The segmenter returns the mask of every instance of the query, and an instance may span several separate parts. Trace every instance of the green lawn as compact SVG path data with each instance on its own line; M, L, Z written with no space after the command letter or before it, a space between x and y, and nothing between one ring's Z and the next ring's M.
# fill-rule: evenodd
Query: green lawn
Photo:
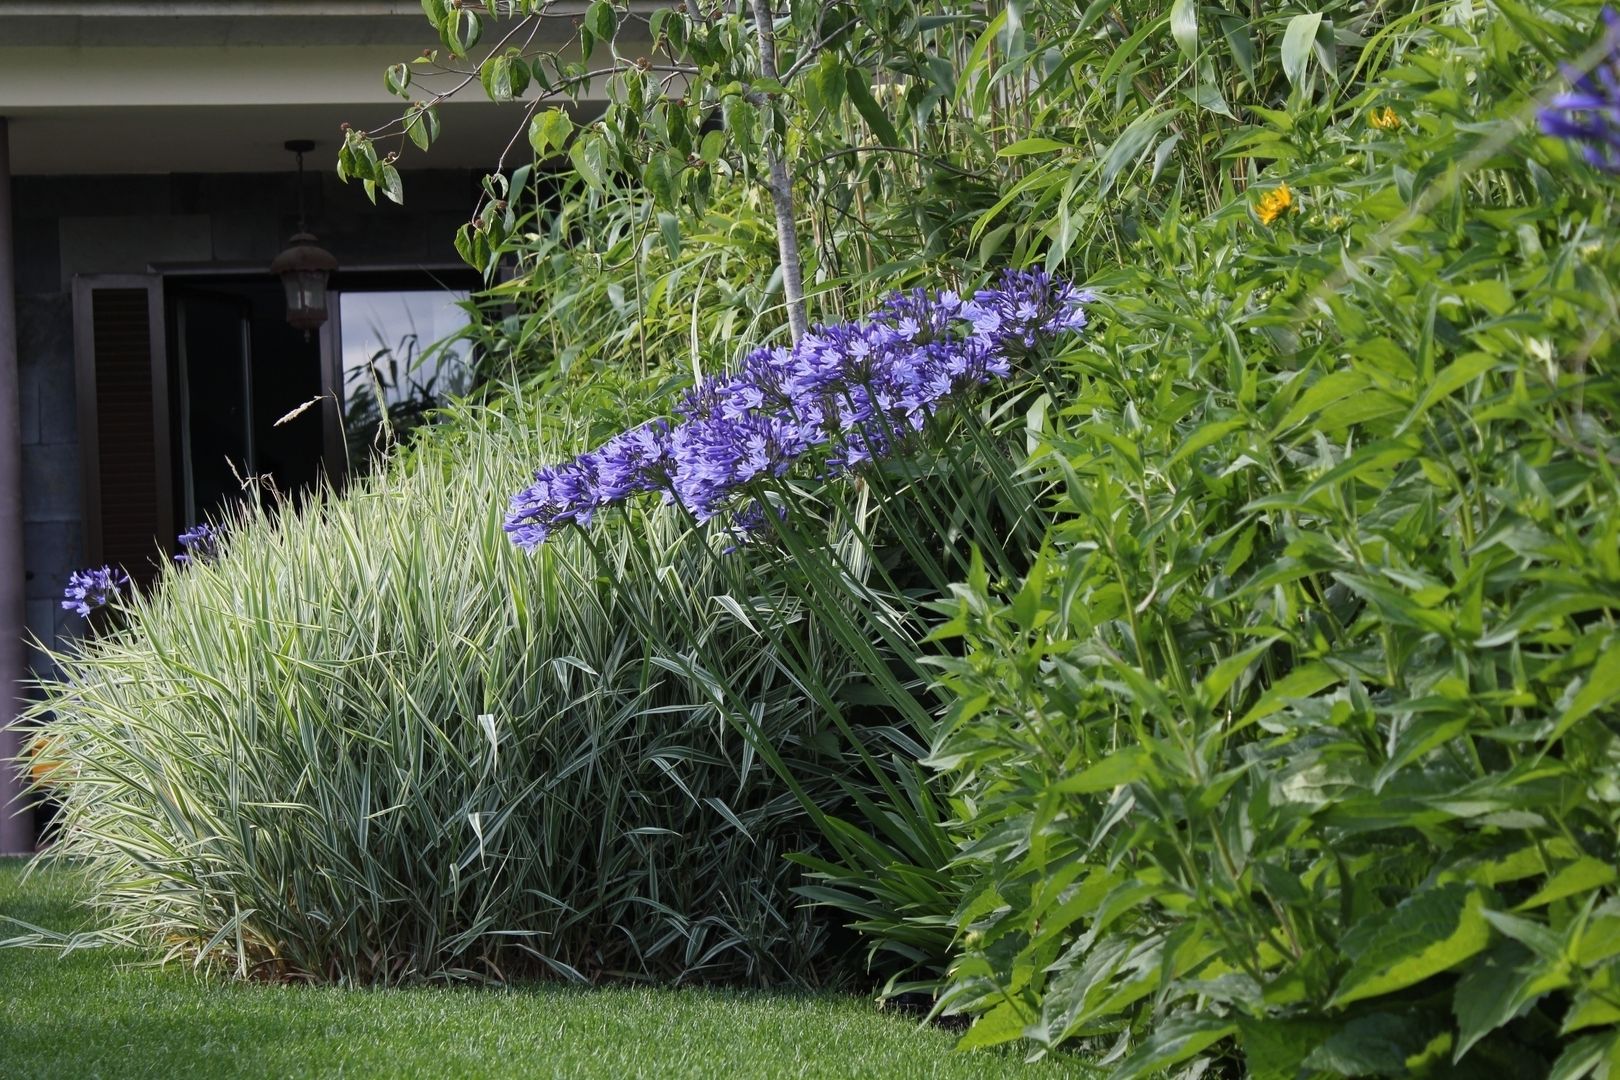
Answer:
M617 989L588 990L546 985L511 991L441 988L359 991L231 984L176 968L154 969L102 951L72 954L0 948L0 1073L9 1078L306 1076L383 1077L967 1077L1080 1075L1076 1061L1023 1065L1015 1056L954 1052L952 1034L919 1025L914 1018L882 1013L861 998L685 990ZM22 881L20 860L0 860L0 914L54 929L68 929L78 916L71 905L71 879L58 871ZM13 935L13 927L0 927L0 939Z

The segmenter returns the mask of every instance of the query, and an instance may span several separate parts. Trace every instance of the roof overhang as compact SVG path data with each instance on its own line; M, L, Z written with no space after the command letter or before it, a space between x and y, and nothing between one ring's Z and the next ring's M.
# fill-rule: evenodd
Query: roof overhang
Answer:
M342 122L369 131L398 116L405 103L384 89L383 70L438 44L417 0L172 0L148 3L109 0L0 0L0 115L9 119L13 173L26 175L273 171L287 168L286 139L310 138L319 144L308 160L312 168L333 168ZM426 155L407 147L401 167L490 168L522 125L526 103L490 103L475 82L441 108L444 137ZM553 49L560 47L573 31L566 18L541 23ZM587 115L600 110L600 99L585 102Z

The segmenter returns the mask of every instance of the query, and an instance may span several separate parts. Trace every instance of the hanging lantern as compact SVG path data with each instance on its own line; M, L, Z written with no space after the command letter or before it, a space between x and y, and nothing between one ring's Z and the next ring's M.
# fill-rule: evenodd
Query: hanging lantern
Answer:
M287 323L306 332L320 327L327 319L327 286L329 275L337 266L336 258L316 244L316 237L306 232L300 232L289 239L290 246L278 255L271 265L270 271L281 278L285 290Z
M329 276L338 266L333 255L318 245L317 238L307 230L304 207L303 154L315 147L311 140L290 140L285 145L286 149L297 154L299 211L298 230L289 240L289 246L273 260L269 269L282 280L285 291L288 323L308 334L328 321L327 288Z

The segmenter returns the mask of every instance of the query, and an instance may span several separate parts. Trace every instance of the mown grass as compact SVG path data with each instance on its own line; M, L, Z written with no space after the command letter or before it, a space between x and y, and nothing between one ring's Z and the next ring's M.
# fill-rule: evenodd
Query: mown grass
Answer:
M542 984L513 990L433 988L369 991L230 983L183 969L136 966L133 955L102 949L70 953L0 948L0 1072L13 1080L37 1077L283 1077L341 1075L347 1077L966 1077L1079 1075L1078 1062L1060 1059L1029 1067L1010 1055L952 1052L954 1036L851 996L622 988L588 989ZM56 869L23 879L21 860L0 860L0 916L63 931L77 925L72 875ZM16 925L4 924L0 938L11 936Z

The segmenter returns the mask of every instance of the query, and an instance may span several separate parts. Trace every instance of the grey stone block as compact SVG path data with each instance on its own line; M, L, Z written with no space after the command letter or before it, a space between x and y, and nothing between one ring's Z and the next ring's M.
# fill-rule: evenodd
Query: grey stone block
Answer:
M62 287L68 287L74 275L93 273L145 273L151 264L209 262L212 257L211 225L207 215L154 214L146 216L64 217L60 223Z
M170 176L156 174L139 175L23 176L14 178L14 204L40 216L64 217L80 212L85 206L116 207L118 212L129 214L162 214L170 211L172 195Z
M35 647L36 639L53 649L60 650L63 640L59 638L59 625L58 614L70 614L60 609L60 601L42 600L29 601L25 610L26 625L25 640L28 644L27 664L37 677L54 673L55 667L44 653Z
M214 258L223 262L262 262L268 274L269 263L286 245L291 232L281 230L279 217L260 214L217 214L212 217L212 241Z
M78 521L64 522L33 522L24 524L24 554L27 598L31 601L58 598L69 573L85 565L82 543L82 530Z
M72 302L70 293L61 290L39 293L19 293L16 297L18 347L20 363L71 363L73 348Z
M24 445L22 449L23 518L25 522L78 522L81 516L79 461L78 446L69 443Z
M18 370L19 442L26 445L40 442L40 421L39 394L40 368L35 365L22 364Z
M39 433L38 443L57 444L76 446L78 437L77 397L73 359L70 355L37 370L34 377L38 387Z
M17 296L19 368L22 442L73 442L76 438L76 419L73 362L71 297L63 293L23 294Z
M41 213L39 208L22 201L19 196L15 204L19 210L14 216L14 250L16 287L19 293L29 293L54 291L59 287L60 267L58 222L54 214Z

